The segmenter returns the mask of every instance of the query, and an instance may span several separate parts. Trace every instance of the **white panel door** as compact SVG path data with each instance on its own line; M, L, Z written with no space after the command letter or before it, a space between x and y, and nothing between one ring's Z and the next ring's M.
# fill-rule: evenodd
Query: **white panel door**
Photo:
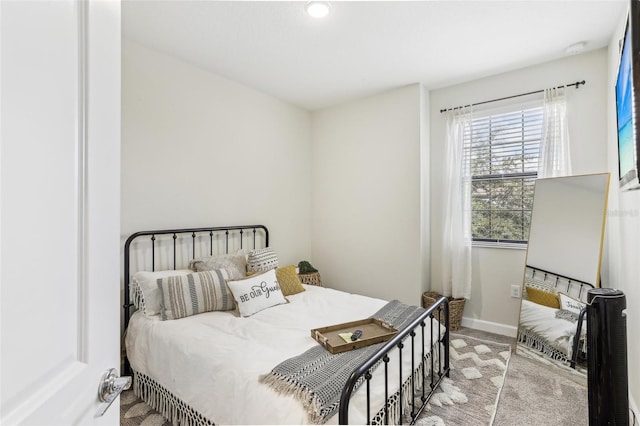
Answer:
M120 4L116 1L84 1L62 0L24 1L0 0L0 281L0 423L33 425L118 424L118 399L103 417L94 417L99 407L97 392L101 374L110 367L120 368L119 346L119 296L120 44Z

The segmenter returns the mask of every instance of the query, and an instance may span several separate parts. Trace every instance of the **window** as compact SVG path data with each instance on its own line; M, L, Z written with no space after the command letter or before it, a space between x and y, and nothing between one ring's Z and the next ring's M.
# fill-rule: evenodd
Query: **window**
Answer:
M472 179L471 184L472 230L473 240L483 242L526 243L528 238L535 182L537 177L539 150L542 131L543 107L520 108L509 112L473 118L464 133L464 144L470 163Z

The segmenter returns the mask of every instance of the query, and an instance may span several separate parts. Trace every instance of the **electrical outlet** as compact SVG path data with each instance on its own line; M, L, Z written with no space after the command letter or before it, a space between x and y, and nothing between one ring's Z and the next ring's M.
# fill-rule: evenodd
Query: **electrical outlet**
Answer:
M512 298L521 298L521 287L518 285L512 285L510 294Z

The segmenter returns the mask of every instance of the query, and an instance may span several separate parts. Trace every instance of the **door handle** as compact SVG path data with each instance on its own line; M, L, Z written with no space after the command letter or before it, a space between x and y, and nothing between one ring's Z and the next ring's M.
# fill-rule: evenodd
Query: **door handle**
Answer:
M119 377L116 369L112 368L103 373L98 390L98 398L101 402L101 403L95 417L99 417L103 415L113 402L120 394L121 392L130 388L133 379L129 376Z

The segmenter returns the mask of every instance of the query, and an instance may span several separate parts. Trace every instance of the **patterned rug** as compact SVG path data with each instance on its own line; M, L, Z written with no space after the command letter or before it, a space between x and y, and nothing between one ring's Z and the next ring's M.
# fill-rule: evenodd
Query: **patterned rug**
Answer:
M492 425L511 354L511 346L507 344L496 343L456 334L452 334L450 345L450 377L443 380L439 391L433 395L427 407L415 424L426 426L472 425Z
M452 333L450 345L450 361L451 369L450 378L443 380L439 391L434 394L429 404L415 424L426 426L473 425L473 426L492 425L511 353L511 345L492 342ZM121 426L170 426L170 423L136 396L130 390L123 392L121 399Z
M134 394L132 389L122 392L120 399L120 405L121 409L120 414L120 426L171 426L171 423L150 407Z

